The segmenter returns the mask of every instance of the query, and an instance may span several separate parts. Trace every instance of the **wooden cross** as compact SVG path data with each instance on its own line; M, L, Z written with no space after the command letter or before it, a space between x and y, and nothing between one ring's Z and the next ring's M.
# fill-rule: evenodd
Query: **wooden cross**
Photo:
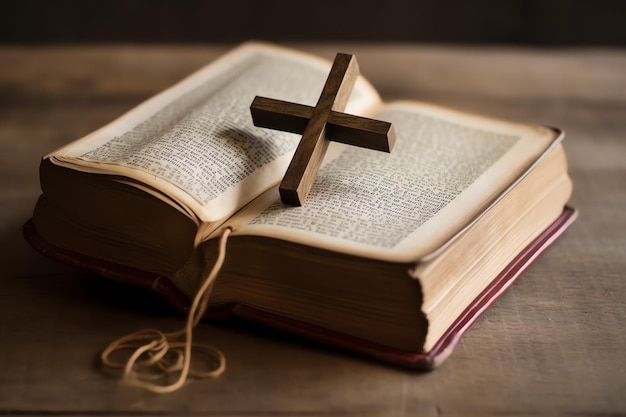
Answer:
M338 142L382 151L390 152L395 142L395 132L391 123L342 113L346 106L351 92L359 73L358 65L355 56L339 53L336 57L318 102L314 107L256 96L250 108L254 125L260 127L302 134L302 138L297 148L279 188L281 199L284 204L301 206L309 193L330 141Z

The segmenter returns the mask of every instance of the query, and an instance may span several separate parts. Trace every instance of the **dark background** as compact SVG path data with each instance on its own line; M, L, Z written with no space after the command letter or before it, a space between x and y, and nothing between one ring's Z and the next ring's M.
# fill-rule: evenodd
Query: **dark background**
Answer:
M380 41L470 44L508 44L538 46L571 46L575 45L606 46L626 46L626 2L609 0L499 0L463 1L444 0L434 1L374 0L349 1L333 0L304 1L272 0L174 1L156 0L62 1L20 0L0 2L0 42L5 44L153 42L164 43L236 42L250 39L261 39L273 41Z

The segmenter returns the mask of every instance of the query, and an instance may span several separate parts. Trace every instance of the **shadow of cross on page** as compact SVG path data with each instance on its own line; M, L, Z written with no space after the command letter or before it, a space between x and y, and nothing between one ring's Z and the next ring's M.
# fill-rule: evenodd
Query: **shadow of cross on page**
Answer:
M312 186L330 141L334 141L375 150L390 152L396 140L395 132L391 123L343 113L354 85L359 74L359 69L356 59L353 55L338 53L335 59L317 104L313 107L259 96L255 97L250 107L254 125L260 127L302 134L302 138L296 150L279 188L281 200L284 204L298 206L303 204Z

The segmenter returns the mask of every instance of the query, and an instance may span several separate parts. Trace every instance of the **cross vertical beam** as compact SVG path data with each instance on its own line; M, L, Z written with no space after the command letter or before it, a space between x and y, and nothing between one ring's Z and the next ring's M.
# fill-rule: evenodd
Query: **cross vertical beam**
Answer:
M280 196L282 201L287 204L300 206L306 199L329 143L325 136L326 124L332 110L341 112L345 109L350 94L359 72L358 64L352 55L338 54L336 58L316 106L312 114L284 178L279 187Z

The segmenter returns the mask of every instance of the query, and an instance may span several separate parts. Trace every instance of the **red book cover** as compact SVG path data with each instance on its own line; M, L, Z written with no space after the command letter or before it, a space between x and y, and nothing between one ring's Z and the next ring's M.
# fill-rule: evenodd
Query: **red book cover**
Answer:
M448 329L430 351L426 352L403 351L356 338L242 305L237 304L222 308L206 310L206 319L217 320L234 316L345 350L387 362L407 367L426 370L436 367L448 357L463 334L482 314L506 292L520 275L549 247L556 241L575 220L577 216L576 210L566 207L561 216L522 251L517 256L465 310ZM189 301L168 278L152 273L69 251L53 246L39 235L33 223L29 221L23 227L24 236L31 246L46 256L131 285L147 288L156 291L175 307L183 311L187 310Z

